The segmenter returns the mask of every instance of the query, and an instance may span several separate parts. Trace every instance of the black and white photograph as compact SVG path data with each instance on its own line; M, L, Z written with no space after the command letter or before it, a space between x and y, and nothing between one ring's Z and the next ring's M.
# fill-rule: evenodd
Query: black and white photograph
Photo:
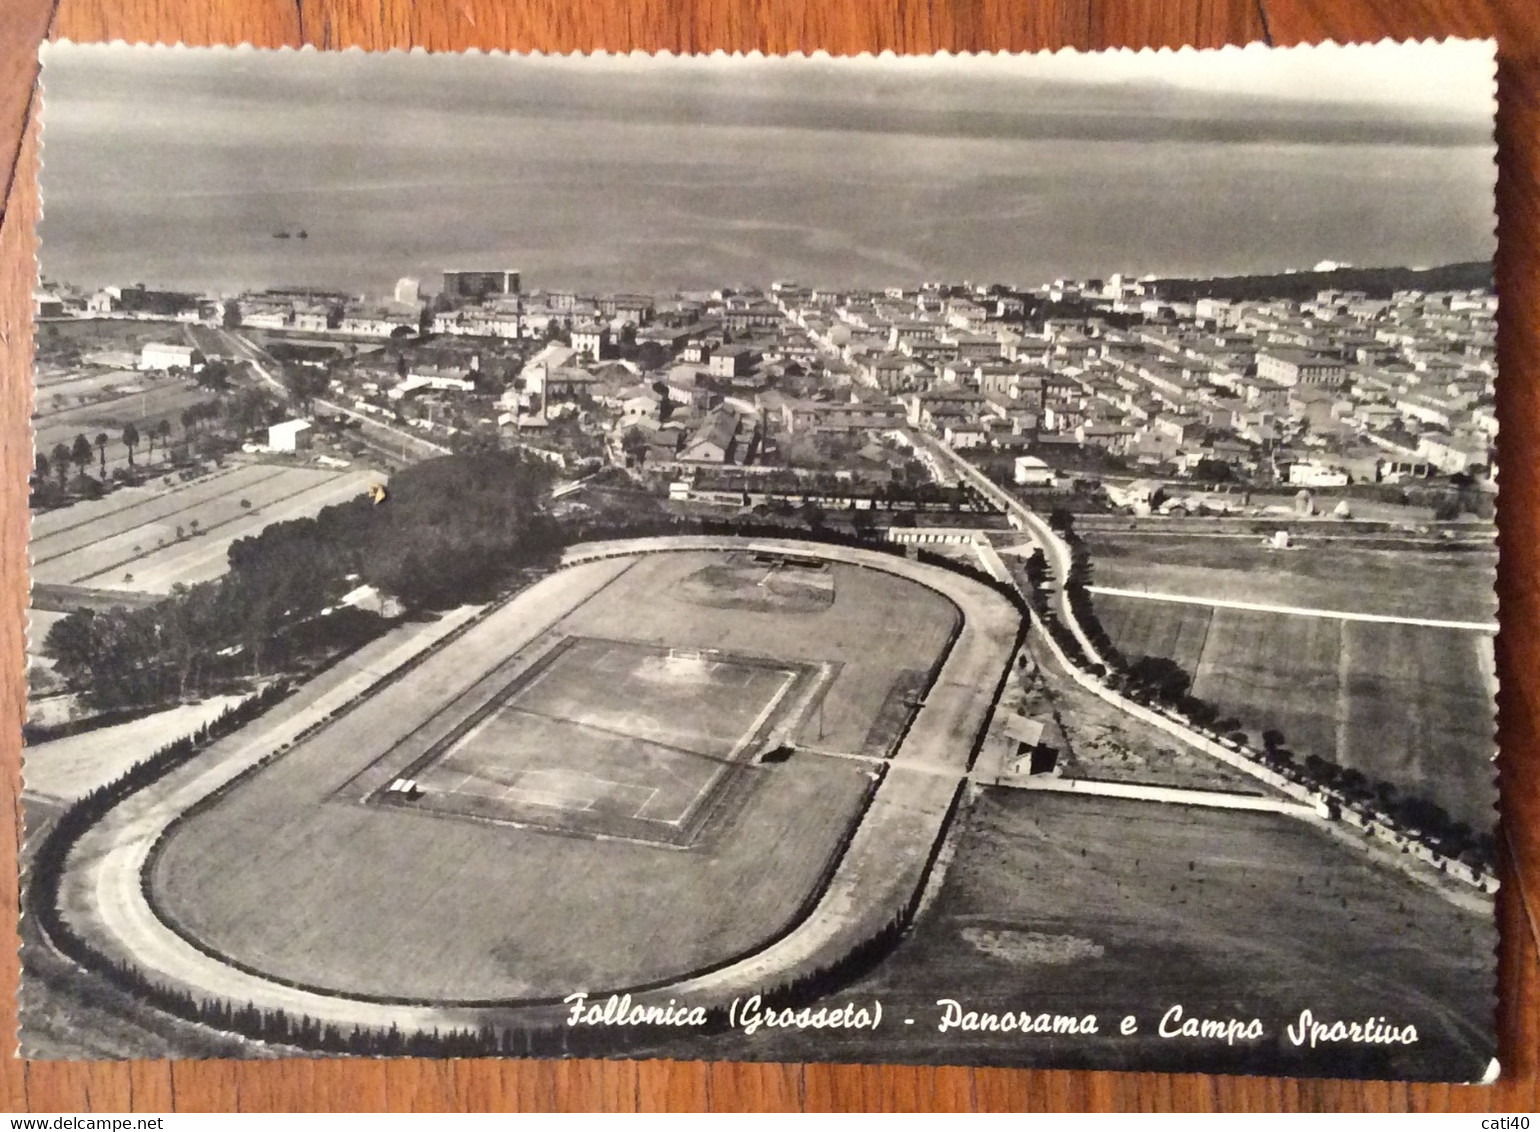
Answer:
M43 47L21 910L20 1052L28 1058L561 1057L1045 1067L1468 1082L1496 1079L1497 326L1493 43L1434 41L1353 46L898 57L428 54L52 44Z

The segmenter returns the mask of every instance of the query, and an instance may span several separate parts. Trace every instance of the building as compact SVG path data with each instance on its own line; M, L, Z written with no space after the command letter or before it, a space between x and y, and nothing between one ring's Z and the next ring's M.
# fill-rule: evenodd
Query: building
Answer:
M1014 712L1007 712L1000 728L1007 739L1011 740L1014 748L1006 759L1004 769L1013 776L1057 773L1057 750L1044 742L1047 730L1044 721L1026 717Z
M142 371L167 371L177 368L190 371L204 361L203 355L193 347L182 345L153 342L145 344L142 348L137 368Z
M519 270L444 270L442 277L442 293L446 298L479 300L495 295L512 295L521 293L521 283Z
M611 355L611 337L609 328L604 326L587 325L573 330L571 336L572 349L579 354L585 355L596 361L603 360Z
M321 333L334 328L340 323L341 312L338 308L321 305L294 309L292 324L295 330Z
M393 400L398 400L424 389L439 391L470 393L476 390L475 370L451 366L420 365L412 368L407 377L389 391L387 396Z
M711 354L708 363L710 373L715 376L729 378L745 376L759 359L757 352L746 346L730 345L719 348Z
M397 281L394 290L394 300L397 304L406 305L418 304L421 300L420 280L412 277L403 277Z
M1310 385L1328 388L1340 388L1346 381L1346 366L1341 360L1330 356L1303 350L1269 348L1258 353L1256 357L1256 370L1258 378L1283 386Z
M743 462L752 438L753 425L732 409L724 407L713 411L697 431L678 452L677 457L680 461L717 464ZM743 435L747 423L750 436Z
M312 425L308 421L301 419L293 419L270 426L268 432L268 448L280 452L296 452L309 448Z
M830 402L787 400L780 408L782 423L788 432L854 433L871 430L886 430L901 427L905 420L902 408L887 402L868 403L856 401Z
M960 420L944 423L941 428L943 439L948 446L956 450L961 450L984 447L988 441L988 432L978 424Z
M1056 482L1056 473L1043 459L1029 455L1016 457L1014 464L1014 483L1023 486L1054 486Z
M1325 465L1312 461L1290 464L1288 471L1288 483L1293 486L1310 487L1338 487L1348 485L1349 475L1342 469Z
M651 296L631 293L619 293L601 296L596 301L598 311L603 317L620 322L639 324L652 320L654 314L654 302Z
M377 338L393 338L416 336L422 330L422 317L420 312L382 310L353 311L343 315L337 328L343 334Z

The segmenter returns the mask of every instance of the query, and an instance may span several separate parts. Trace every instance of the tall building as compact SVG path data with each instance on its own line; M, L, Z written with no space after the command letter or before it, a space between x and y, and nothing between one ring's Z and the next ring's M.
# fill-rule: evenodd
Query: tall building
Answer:
M444 270L442 292L445 297L467 299L481 299L495 295L515 295L520 293L521 286L519 270Z
M420 282L417 278L409 277L403 277L397 281L394 291L394 301L399 304L409 305L418 303L420 299Z

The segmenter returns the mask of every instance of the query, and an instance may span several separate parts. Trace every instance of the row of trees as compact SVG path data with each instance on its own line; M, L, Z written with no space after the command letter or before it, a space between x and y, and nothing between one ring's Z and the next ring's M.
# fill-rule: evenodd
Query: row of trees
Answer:
M81 474L88 472L93 462L98 463L100 473L105 477L107 452L112 440L107 432L99 432L92 442L85 433L77 435L72 444L57 443L49 453L38 451L35 458L34 473L38 482L47 481L51 475L57 477L61 485L66 482L72 465ZM139 429L132 421L124 427L120 435L120 440L127 453L128 465L133 468L136 451L142 443L148 442L147 456L153 456L155 441L160 440L163 452L173 430L169 420L161 420L141 434Z

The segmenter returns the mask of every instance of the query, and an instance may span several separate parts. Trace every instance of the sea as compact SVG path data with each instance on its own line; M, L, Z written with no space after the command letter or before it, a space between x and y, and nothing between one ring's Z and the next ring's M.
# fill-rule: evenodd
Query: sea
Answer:
M402 99L361 112L355 100L285 105L228 94L182 113L172 101L136 109L121 88L101 90L45 67L40 266L45 279L89 286L128 282L219 291L298 284L384 295L399 277L419 277L429 290L444 268L515 268L529 287L669 292L791 280L833 287L886 286L937 279L1034 285L1057 278L1103 277L1112 272L1190 276L1308 269L1319 262L1417 266L1490 258L1494 245L1492 145L1416 139L1308 141L1270 130L1191 137L1168 130L1153 140L1128 130L1086 129L1071 137L858 126L805 114L770 125L685 113L564 115L524 103L447 111Z

